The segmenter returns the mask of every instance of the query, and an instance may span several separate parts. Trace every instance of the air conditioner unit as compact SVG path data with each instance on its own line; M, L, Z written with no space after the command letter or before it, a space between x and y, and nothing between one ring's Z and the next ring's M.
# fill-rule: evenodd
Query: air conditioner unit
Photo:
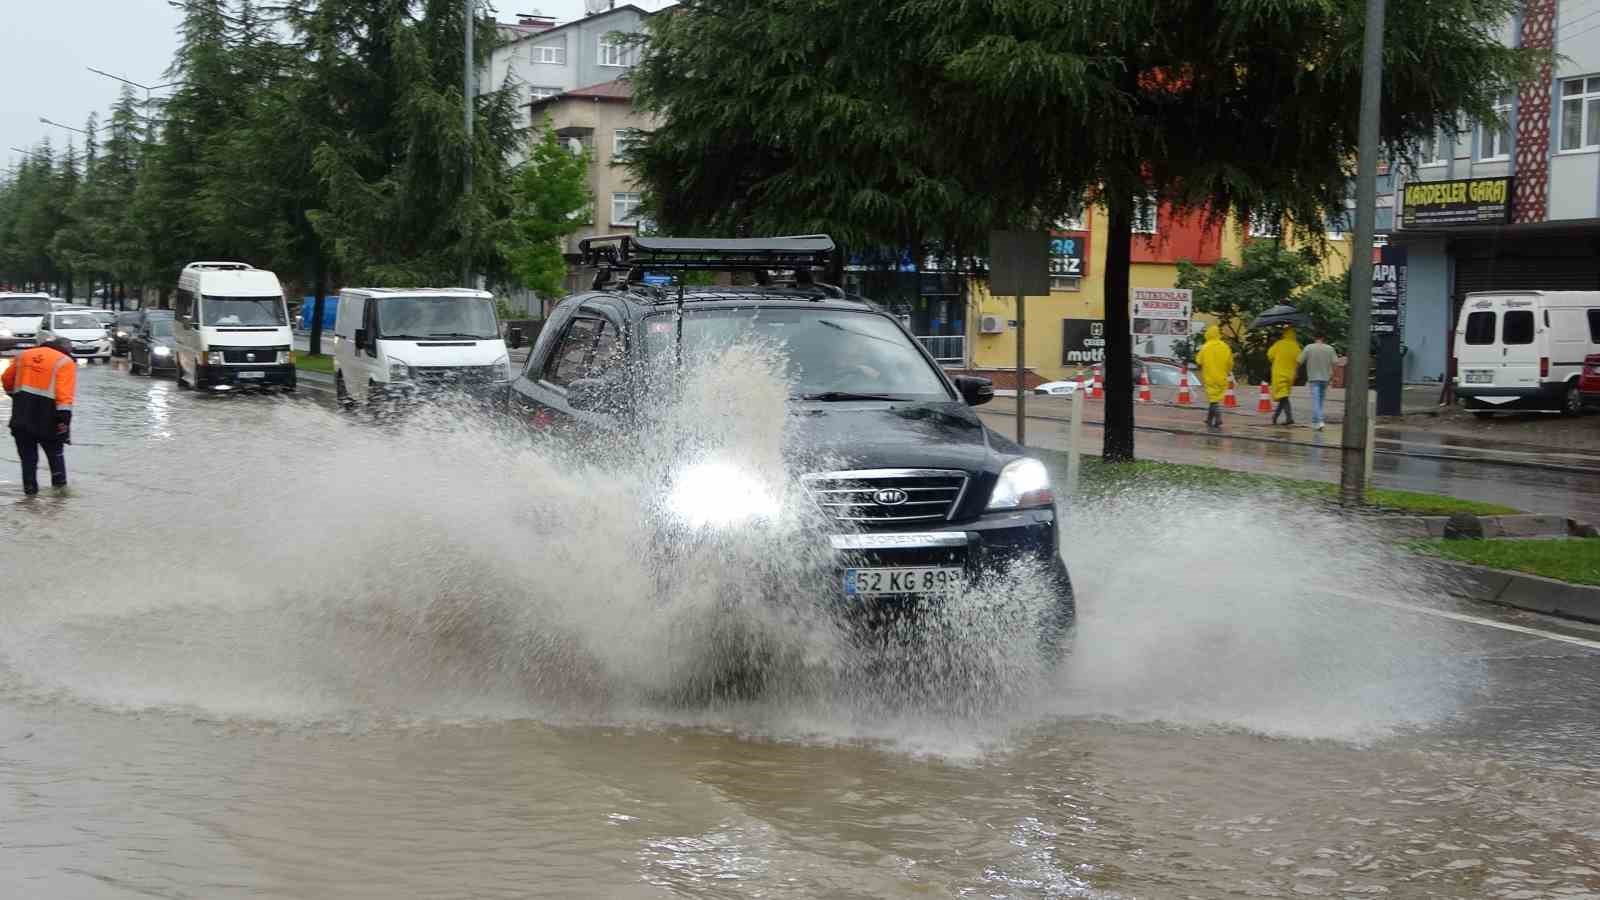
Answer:
M998 316L994 315L982 315L980 322L980 332L986 334L997 334L1004 333L1005 329L1005 320Z

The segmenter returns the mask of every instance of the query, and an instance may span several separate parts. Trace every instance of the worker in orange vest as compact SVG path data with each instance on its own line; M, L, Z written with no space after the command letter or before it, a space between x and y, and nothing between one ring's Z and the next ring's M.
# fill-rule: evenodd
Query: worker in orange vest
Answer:
M10 429L14 437L21 463L24 492L29 495L38 494L37 469L39 450L43 448L50 469L52 485L59 488L68 484L63 445L70 443L70 428L75 394L77 367L72 354L70 341L63 337L53 337L40 346L21 353L0 377L0 384L11 399Z

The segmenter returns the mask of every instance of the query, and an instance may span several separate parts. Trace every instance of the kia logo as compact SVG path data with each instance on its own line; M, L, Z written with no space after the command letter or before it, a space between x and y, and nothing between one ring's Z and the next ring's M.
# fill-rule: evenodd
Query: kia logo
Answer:
M896 489L883 489L875 492L873 496L874 503L885 506L901 505L907 501L908 495L904 490Z

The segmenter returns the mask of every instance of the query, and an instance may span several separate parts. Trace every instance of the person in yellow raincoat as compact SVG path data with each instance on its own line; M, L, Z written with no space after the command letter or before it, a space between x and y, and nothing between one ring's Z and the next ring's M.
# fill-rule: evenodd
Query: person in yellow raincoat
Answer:
M1196 357L1209 406L1206 422L1208 429L1219 430L1222 422L1221 405L1234 367L1234 357L1230 347L1222 340L1219 326L1211 325L1205 331L1205 341Z
M1283 417L1285 425L1294 425L1290 395L1295 380L1302 348L1297 340L1294 327L1285 327L1280 339L1270 346L1267 352L1268 359L1271 364L1271 397L1278 402L1272 418L1273 424L1278 424L1279 416Z

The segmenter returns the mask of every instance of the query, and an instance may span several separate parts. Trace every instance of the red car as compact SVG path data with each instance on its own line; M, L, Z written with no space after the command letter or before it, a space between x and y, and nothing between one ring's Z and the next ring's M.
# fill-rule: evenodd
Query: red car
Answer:
M1590 354L1585 357L1584 364L1578 384L1580 394L1586 406L1600 407L1600 354Z

